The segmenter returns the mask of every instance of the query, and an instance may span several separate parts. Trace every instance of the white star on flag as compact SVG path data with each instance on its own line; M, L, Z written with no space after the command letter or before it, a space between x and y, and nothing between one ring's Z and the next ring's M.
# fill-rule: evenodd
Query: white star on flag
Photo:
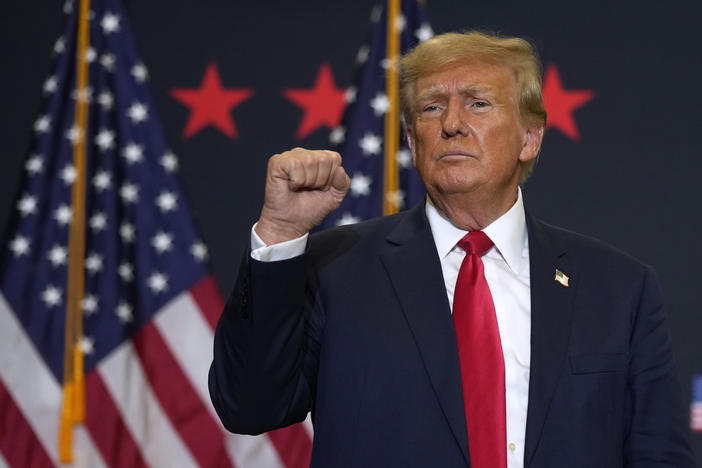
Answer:
M127 302L121 301L118 305L115 312L118 317L122 323L130 323L133 319L133 314L131 306Z
M130 223L124 222L120 227L119 233L122 240L126 243L130 243L134 241L135 237L135 232L134 228Z
M146 120L148 116L148 108L142 103L136 101L127 109L127 116L131 119L133 124L137 124Z
M20 211L23 217L36 212L37 201L35 197L28 195L30 194L26 194L18 201L17 206L18 210Z
M178 161L174 153L168 151L160 158L160 163L164 169L168 172L175 172L178 168Z
M110 72L114 72L116 63L116 58L114 54L108 53L106 53L101 56L100 60L100 64L102 65L104 69Z
M65 49L65 40L63 37L59 37L55 43L54 46L53 50L55 54L62 54Z
M107 189L111 187L111 177L109 173L103 170L99 170L94 176L92 181L95 188L98 193L100 193Z
M398 56L393 56L395 57L387 57L382 59L380 63L381 67L386 70L391 69L389 68L394 67L397 62Z
M177 205L176 198L175 194L167 191L163 191L156 199L156 204L161 210L164 213L171 211L175 209Z
M79 102L83 102L90 103L92 100L92 96L93 92L92 87L86 86L85 88L79 89L74 90L71 94L71 98Z
M105 214L101 212L97 212L91 217L89 221L89 225L94 232L99 232L105 229L107 225L107 218Z
M75 180L77 176L77 172L74 166L69 164L62 169L59 177L61 178L65 185L71 185Z
M38 155L32 155L27 161L25 166L26 170L31 174L29 175L35 175L43 171L43 158Z
M395 27L397 31L402 32L404 29L406 25L406 20L404 16L400 12L395 18Z
M147 80L148 76L148 72L146 67L143 63L139 62L132 67L131 72L132 76L134 77L137 82L142 83Z
M403 207L404 203L404 199L405 195L403 190L397 190L396 191L388 192L386 198L389 202L394 204L398 209Z
M406 169L412 167L412 157L411 152L407 149L403 148L397 152L396 157L397 162L400 167Z
M84 354L89 355L93 353L94 351L94 340L91 338L87 336L83 336L81 339L80 343L80 347Z
M151 243L157 253L161 254L172 249L172 241L173 239L171 235L160 230L153 238Z
M339 126L335 128L330 132L329 139L331 143L337 145L343 143L345 139L345 129L343 126Z
M136 203L138 200L138 188L136 185L129 183L125 183L120 190L120 196L125 203Z
M359 49L357 53L356 58L357 63L362 64L366 62L368 58L370 50L368 46L364 45L359 48Z
M58 86L58 82L57 78L53 75L48 77L44 83L43 88L44 93L49 94L55 92Z
M107 91L102 91L98 96L97 101L104 110L111 110L114 104L114 100L111 93Z
M15 257L20 257L26 254L29 250L30 243L29 239L18 234L10 243L10 250L14 253Z
M207 248L204 243L200 242L196 242L191 246L190 251L193 256L199 260L202 261L206 260L208 256Z
M383 9L383 7L379 4L374 6L371 12L370 19L371 21L375 23L379 21L380 20Z
M431 27L428 23L426 23L416 30L414 34L416 38L417 38L419 42L423 42L433 37L434 33Z
M74 145L81 140L83 135L83 131L76 125L74 124L66 133L65 135L68 140Z
M108 35L119 30L119 16L114 14L108 11L103 17L100 23L104 33Z
M379 93L370 101L370 105L373 109L376 116L380 116L386 113L390 106L389 98L383 93Z
M47 115L43 115L38 118L35 122L33 127L35 132L41 134L47 132L51 127L51 119Z
M118 268L118 273L124 282L131 282L134 278L133 267L127 262L122 262Z
M60 304L62 299L62 291L58 288L52 285L48 285L48 286L42 293L41 297L43 301L47 307L52 307L56 306Z
M66 263L67 257L67 249L59 245L54 245L50 250L47 256L50 261L55 268Z
M143 157L143 146L137 144L133 142L129 142L125 147L122 154L129 164L133 164L142 161Z
M85 52L85 58L86 62L91 63L96 59L97 55L96 51L93 47L89 47Z
M83 299L81 305L82 309L86 314L88 316L92 315L97 312L98 308L98 299L93 295L87 294Z
M59 224L59 225L64 226L71 222L72 214L72 209L68 206L63 204L58 207L54 213L54 217Z
M108 150L114 148L115 133L107 129L103 128L98 133L95 138L95 142L98 146L103 152Z
M350 86L346 89L345 94L345 102L348 104L355 102L357 94L357 88L353 86Z
M168 287L168 280L167 276L162 273L155 271L149 276L148 281L148 285L151 290L155 294L165 291Z
M96 252L92 252L86 257L85 262L85 268L89 273L94 275L102 270L103 266L103 260L101 255Z
M371 178L362 174L357 172L351 179L350 189L353 196L368 195L370 194L370 187L372 180Z
M347 212L336 222L337 226L347 225L352 224L358 223L360 220L360 218L356 217L351 214Z
M380 154L382 142L380 138L376 135L372 133L368 132L362 138L359 143L362 150L363 154L367 156L375 154Z

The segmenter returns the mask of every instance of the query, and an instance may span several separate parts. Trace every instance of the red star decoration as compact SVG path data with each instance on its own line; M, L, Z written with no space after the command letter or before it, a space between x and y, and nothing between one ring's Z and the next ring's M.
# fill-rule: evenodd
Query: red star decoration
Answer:
M186 140L210 124L232 139L234 139L239 135L230 112L235 107L250 97L254 92L249 88L223 88L216 64L210 63L207 67L200 88L171 88L171 96L190 109L190 116L183 133Z
M323 125L331 129L337 127L340 123L345 105L345 90L336 87L329 64L323 62L319 69L314 86L310 89L286 89L283 94L288 99L304 110L304 115L295 135L298 139L302 139Z
M593 91L589 90L564 90L561 81L557 67L554 65L549 65L546 70L543 88L543 97L544 103L547 113L547 123L546 128L554 127L571 139L575 141L579 140L580 136L573 114L579 108L592 99L595 95Z

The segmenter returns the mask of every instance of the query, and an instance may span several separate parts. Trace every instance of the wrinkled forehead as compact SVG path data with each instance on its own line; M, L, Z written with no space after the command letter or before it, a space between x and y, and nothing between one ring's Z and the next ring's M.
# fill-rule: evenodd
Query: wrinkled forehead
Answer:
M437 68L428 70L418 77L414 89L414 97L416 102L434 97L453 93L474 96L483 96L504 99L515 99L517 84L516 75L513 69L507 65L494 60L463 60L446 63Z

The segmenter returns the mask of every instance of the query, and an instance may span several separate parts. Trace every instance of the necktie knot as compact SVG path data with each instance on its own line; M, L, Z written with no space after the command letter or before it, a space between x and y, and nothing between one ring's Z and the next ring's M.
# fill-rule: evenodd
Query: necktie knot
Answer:
M482 231L472 231L467 234L458 242L458 246L464 250L468 256L468 254L475 254L481 257L493 246L493 243L489 237Z

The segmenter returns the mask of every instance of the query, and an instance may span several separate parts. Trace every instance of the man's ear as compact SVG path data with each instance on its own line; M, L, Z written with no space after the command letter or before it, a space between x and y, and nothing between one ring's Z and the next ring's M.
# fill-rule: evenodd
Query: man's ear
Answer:
M530 161L538 156L542 142L544 133L544 125L534 125L526 128L526 132L524 137L523 146L518 159L522 162Z

